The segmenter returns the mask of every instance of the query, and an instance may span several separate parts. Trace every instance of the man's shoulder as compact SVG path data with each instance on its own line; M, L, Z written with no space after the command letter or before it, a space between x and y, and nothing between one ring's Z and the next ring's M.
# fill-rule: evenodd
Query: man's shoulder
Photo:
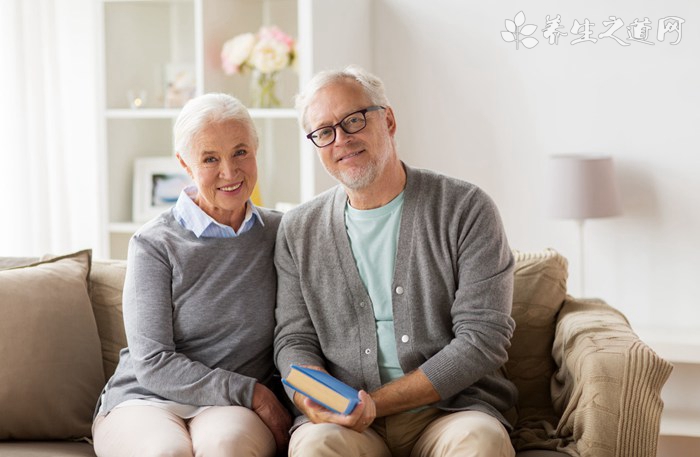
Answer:
M317 223L321 216L330 214L334 201L337 196L337 186L323 192L312 199L297 206L291 209L284 214L283 219L283 224L302 224Z
M414 168L407 167L409 182L414 181L421 189L419 194L431 195L437 198L444 198L447 196L459 197L461 198L477 194L479 195L484 194L483 190L475 184L465 180L444 174L430 169ZM430 192L425 192L425 189L430 189Z

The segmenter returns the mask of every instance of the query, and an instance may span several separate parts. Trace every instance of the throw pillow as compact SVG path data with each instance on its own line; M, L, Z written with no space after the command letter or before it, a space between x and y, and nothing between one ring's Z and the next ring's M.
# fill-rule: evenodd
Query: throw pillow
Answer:
M37 262L39 259L35 257L0 257L0 270L8 269L13 268L24 266Z
M557 315L566 297L567 260L553 249L547 249L541 252L529 253L514 251L516 263L515 268L513 305L512 316L517 323L509 351L509 360L506 365L509 378L515 383L519 390L518 409L518 423L521 427L545 421L556 426L558 420L552 408L550 384L555 368L552 351Z
M126 271L126 261L114 260L94 260L90 275L90 295L102 348L102 355L105 379L109 379L114 372L118 363L120 350L127 346L123 320L122 305L122 292Z
M87 250L22 267L0 271L0 389L0 439L63 439L89 437L94 409L104 383L99 339L88 293L91 251Z

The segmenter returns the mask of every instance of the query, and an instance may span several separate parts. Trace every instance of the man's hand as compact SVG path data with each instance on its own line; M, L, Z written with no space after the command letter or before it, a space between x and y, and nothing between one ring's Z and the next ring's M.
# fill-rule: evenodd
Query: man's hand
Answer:
M369 427L376 417L376 406L369 394L362 390L359 393L359 402L354 409L349 415L344 415L333 412L316 403L309 398L297 392L294 394L294 403L309 419L312 423L332 423L337 424L361 433Z
M286 449L289 442L289 431L291 427L291 418L289 413L283 405L279 402L277 398L271 390L262 384L256 383L254 390L252 405L252 409L260 418L272 433L274 437L277 448L277 452L280 456Z

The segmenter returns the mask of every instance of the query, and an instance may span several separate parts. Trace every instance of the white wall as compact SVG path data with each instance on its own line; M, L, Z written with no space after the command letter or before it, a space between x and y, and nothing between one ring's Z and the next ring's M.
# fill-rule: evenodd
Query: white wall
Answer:
M586 295L601 297L625 312L635 326L700 328L700 241L700 178L700 111L700 3L687 1L554 2L545 0L485 2L461 1L376 0L374 4L374 71L384 79L398 118L400 153L409 164L433 169L477 183L498 202L512 246L525 251L554 247L570 260L569 290L578 296L578 240L575 222L550 220L544 212L543 197L546 187L547 155L569 152L612 153L617 167L624 214L618 218L591 220L586 224ZM575 19L594 22L594 37L608 29L601 22L616 14L628 25L636 18L648 17L653 22L652 46L636 43L624 48L610 39L571 45L572 35L560 38L559 46L550 46L541 33L546 17L560 15L568 33ZM505 20L523 10L528 24L536 24L539 45L529 50L501 40ZM669 16L683 17L682 41L676 46L656 40L657 20ZM622 28L615 35L627 39Z

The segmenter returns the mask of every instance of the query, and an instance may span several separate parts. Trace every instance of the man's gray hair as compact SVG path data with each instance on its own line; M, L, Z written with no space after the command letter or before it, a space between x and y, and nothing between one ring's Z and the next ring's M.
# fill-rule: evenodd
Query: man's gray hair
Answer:
M311 101L318 91L331 84L345 80L355 81L359 83L365 93L374 105L389 106L389 101L386 95L383 82L376 76L356 65L351 65L341 70L330 70L317 73L309 82L301 93L296 96L295 101L295 107L299 113L300 117L300 124L305 132L309 132L309 127L306 120L307 109Z
M254 146L258 147L258 137L255 125L246 107L237 99L230 95L222 93L209 93L191 99L185 104L177 118L173 128L173 143L175 152L180 154L187 161L191 156L194 138L208 125L229 121L238 121L248 126L255 142Z

